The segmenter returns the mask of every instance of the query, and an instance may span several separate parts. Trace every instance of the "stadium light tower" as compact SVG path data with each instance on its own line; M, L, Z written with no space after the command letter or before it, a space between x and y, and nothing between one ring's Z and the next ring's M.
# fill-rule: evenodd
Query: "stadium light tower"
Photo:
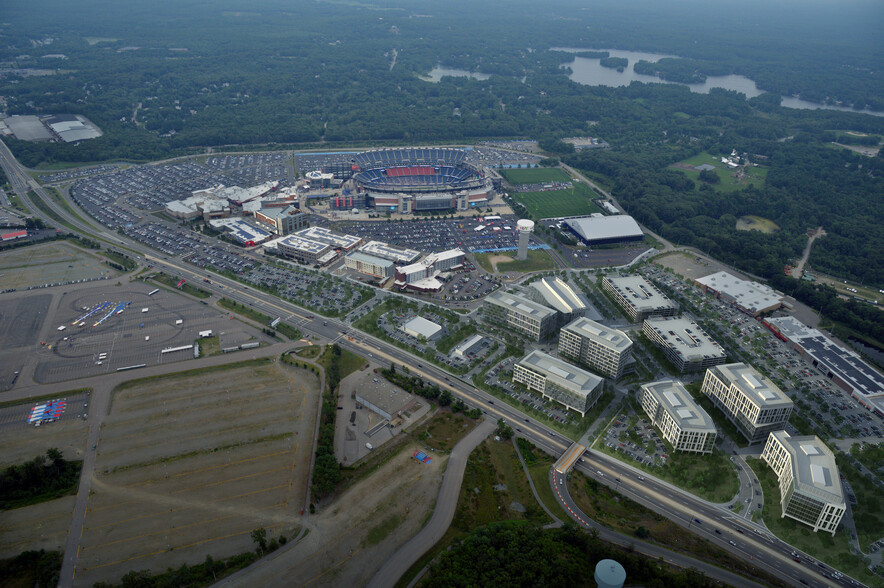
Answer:
M517 230L519 235L517 260L523 260L527 259L528 246L530 238L530 235L533 231L535 224L533 221L526 219L521 219L517 221Z

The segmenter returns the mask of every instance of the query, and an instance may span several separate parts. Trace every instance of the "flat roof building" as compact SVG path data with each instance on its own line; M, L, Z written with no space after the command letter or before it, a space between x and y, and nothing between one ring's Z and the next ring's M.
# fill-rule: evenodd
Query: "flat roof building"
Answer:
M712 418L693 399L681 382L670 380L649 383L641 386L639 398L642 407L654 426L658 428L664 438L672 444L675 450L707 454L713 451L717 434Z
M560 403L584 416L597 402L603 390L602 379L578 367L539 351L533 351L514 365L513 380L541 393L543 397Z
M539 298L543 303L561 313L567 320L581 316L588 308L588 302L569 285L557 277L544 277L530 284L529 288L533 290L536 294L535 298Z
M327 245L333 248L348 251L352 250L362 242L362 238L357 236L339 233L323 227L311 226L292 233L301 238L310 240Z
M784 297L768 286L754 281L743 280L724 271L721 271L695 280L695 283L705 291L711 293L717 298L725 300L742 311L754 317L781 308Z
M465 258L464 252L458 248L437 253L432 253L419 262L396 268L395 273L395 285L400 288L406 288L421 291L437 291L444 285L437 279L438 275L444 271L462 266Z
M334 254L334 249L329 245L300 237L294 234L290 234L274 241L275 246L278 252L284 257L292 259L305 264L316 264L329 253Z
M499 291L495 291L484 299L482 308L485 315L491 321L510 326L537 341L545 339L552 334L558 323L558 316L556 311L518 295Z
M480 348L485 339L482 335L475 334L470 337L455 347L452 354L458 357L464 358L474 354L476 350Z
M652 318L646 319L642 327L642 332L655 344L663 350L668 360L681 372L698 371L716 365L725 363L726 355L723 350L692 318L684 317Z
M829 532L834 536L846 509L840 478L834 455L830 449L816 436L791 437L786 431L775 431L770 434L761 457L776 473L779 480L782 509L781 517L789 517L812 527L815 532L821 530Z
M560 330L558 350L559 354L589 367L613 379L617 379L634 367L634 362L632 357L633 343L624 332L608 327L584 317L579 317Z
M820 371L840 387L849 393L868 409L884 418L884 375L869 365L856 353L840 346L817 330L806 326L792 316L766 320L774 331L780 333Z
M747 439L752 444L766 441L772 431L784 429L794 407L793 401L772 382L752 367L744 363L732 363L712 367L707 370L701 389Z
M393 274L395 269L392 261L363 253L359 251L349 253L345 258L345 266L349 269L378 278L383 279L390 278Z
M254 215L256 220L269 227L279 236L287 235L295 232L308 226L307 215L296 206L288 204L284 206L263 206L259 209L254 211Z
M399 328L407 334L418 339L422 338L428 341L438 338L442 331L442 326L419 316L412 319Z
M369 241L359 248L363 253L392 261L400 265L408 265L414 263L421 255L421 251L404 248L396 247L380 241Z
M589 245L598 245L642 240L644 235L638 223L630 216L618 214L611 216L590 216L565 219L565 224L585 243Z
M232 238L241 244L247 246L254 246L272 237L270 232L254 226L240 218L225 218L221 219L210 220L209 223L212 227L226 231Z
M617 302L626 312L632 322L640 322L649 317L658 316L663 317L677 314L679 305L670 299L658 288L642 276L632 275L626 276L603 277L603 288L612 295Z

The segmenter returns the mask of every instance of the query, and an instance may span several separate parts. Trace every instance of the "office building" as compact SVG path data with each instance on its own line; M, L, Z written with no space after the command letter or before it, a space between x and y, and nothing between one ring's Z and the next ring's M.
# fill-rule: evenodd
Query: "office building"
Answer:
M654 426L658 428L663 438L670 442L675 450L705 454L711 453L714 448L716 436L716 429L711 418L693 399L680 381L664 380L643 385L640 390L639 400L644 411Z
M576 292L569 284L557 277L544 277L531 283L527 290L530 297L535 300L558 311L562 316L564 320L569 321L583 315L589 307L588 303L584 297Z
M360 251L356 251L349 254L345 257L345 266L349 269L381 279L385 279L391 277L394 272L394 265L392 261L363 253Z
M775 472L779 480L782 509L781 517L789 517L813 528L814 532L821 530L829 532L834 536L846 509L839 473L832 451L817 436L792 437L785 431L776 431L770 434L761 457Z
M603 277L603 289L611 294L619 305L625 310L631 321L639 322L651 317L663 317L676 315L679 309L678 305L642 276L632 275L628 276Z
M632 357L633 343L625 333L619 330L607 327L584 317L579 317L560 330L558 350L560 355L580 363L613 379L617 379L634 367L634 361Z
M784 429L793 409L793 401L767 378L752 367L742 362L715 366L707 370L701 389L737 428L744 437L752 444L766 441L768 436L772 431Z
M521 296L500 291L496 291L486 297L482 307L486 318L490 321L509 326L537 341L545 339L551 335L558 324L558 316L556 311Z
M583 416L591 409L598 400L603 390L601 378L561 360L539 351L533 351L514 365L513 380L541 393L543 397L558 402L568 408L576 411Z
M262 206L262 208L253 212L256 220L274 231L277 235L282 236L293 233L308 226L307 215L301 211L298 207L289 204L283 207L273 206Z
M663 350L668 360L681 372L697 371L726 362L726 354L721 348L692 318L684 317L654 318L646 319L643 324L642 331L653 343Z

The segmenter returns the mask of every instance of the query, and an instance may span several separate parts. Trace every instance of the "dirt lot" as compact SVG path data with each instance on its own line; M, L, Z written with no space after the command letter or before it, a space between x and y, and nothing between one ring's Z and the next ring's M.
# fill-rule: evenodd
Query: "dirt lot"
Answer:
M150 569L155 572L184 563L201 563L207 554L220 558L255 548L248 534L259 526L267 529L268 537L291 536L301 524L300 511L304 503L319 389L317 379L306 371L272 362L245 367L165 378L117 390L99 442L94 493L90 496L76 579L77 584L90 585L97 581L116 581L130 570Z
M119 273L100 261L99 256L76 247L66 242L53 242L45 244L20 248L6 252L0 257L0 274L2 278L3 288L13 288L20 289L50 283L62 283L86 279L109 278L116 277Z
M675 273L692 280L703 277L707 275L721 271L726 271L742 279L748 279L745 275L713 260L698 257L689 253L675 252L656 257L653 261L666 268L672 269Z
M0 516L0 559L13 557L24 551L44 549L64 551L65 544L70 528L72 514L76 497L72 495L58 499L30 506L3 512Z

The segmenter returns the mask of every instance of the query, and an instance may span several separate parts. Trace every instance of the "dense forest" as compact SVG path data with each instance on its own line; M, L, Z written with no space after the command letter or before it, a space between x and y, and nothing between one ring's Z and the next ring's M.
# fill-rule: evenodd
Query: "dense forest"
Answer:
M82 461L66 461L59 449L48 449L45 456L40 455L22 464L10 466L0 473L0 509L11 509L59 497L75 490L78 483Z

